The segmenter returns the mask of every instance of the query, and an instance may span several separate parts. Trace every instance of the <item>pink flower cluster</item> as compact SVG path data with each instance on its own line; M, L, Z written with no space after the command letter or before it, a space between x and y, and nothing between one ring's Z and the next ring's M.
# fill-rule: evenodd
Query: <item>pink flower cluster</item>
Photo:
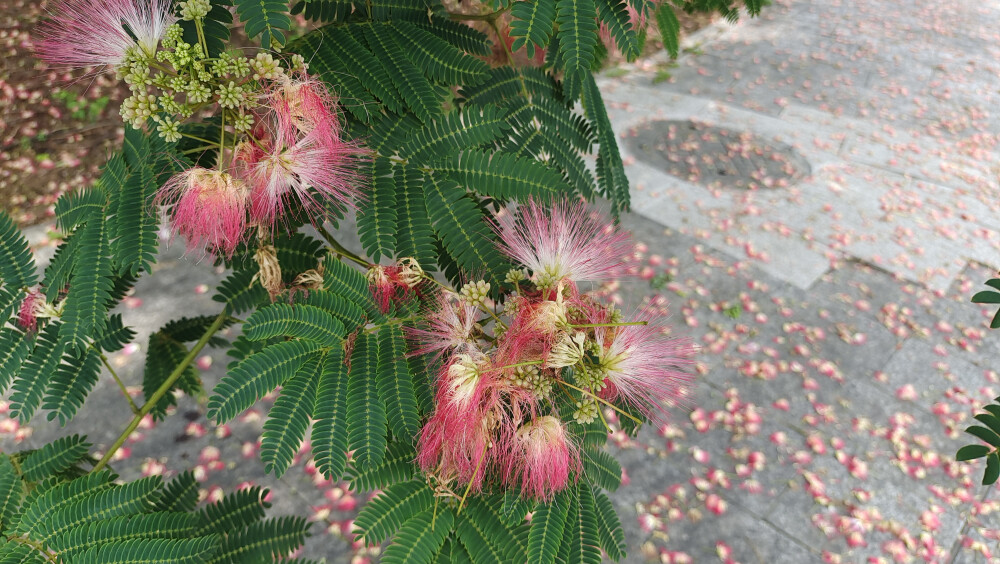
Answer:
M230 155L219 155L220 163L228 161L228 165L217 171L195 166L171 178L158 192L155 203L167 206L174 232L186 238L189 250L198 249L230 255L251 232L250 226L270 233L281 223L288 223L288 215L298 206L314 222L327 205L350 207L359 195L358 159L364 156L363 148L345 138L335 107L336 101L321 81L302 72L292 77L282 75L264 88L253 116L255 125L247 139L239 143Z
M602 408L641 413L651 420L663 420L665 408L683 401L695 349L689 340L667 337L661 318L647 308L626 319L621 313L581 291L578 285L609 278L630 248L627 235L615 229L580 204L560 203L548 208L531 201L498 222L502 250L526 269L513 269L506 278L514 290L504 296L502 311L490 300L469 299L471 292L441 294L422 326L408 330L415 354L431 354L439 366L435 386L435 410L420 433L417 460L422 469L445 485L458 484L475 493L489 484L518 490L526 497L547 501L577 478L582 468L580 447L572 434L567 411L581 424L604 419Z

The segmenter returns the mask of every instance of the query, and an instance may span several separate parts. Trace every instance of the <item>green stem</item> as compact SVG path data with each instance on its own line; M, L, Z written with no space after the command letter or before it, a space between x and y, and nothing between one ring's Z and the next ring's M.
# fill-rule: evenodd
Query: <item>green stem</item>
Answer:
M634 326L643 326L648 325L649 321L638 321L634 322L606 323L584 324L577 324L569 325L573 328L584 328L607 327Z
M469 14L452 12L448 12L449 19L453 21L486 21L491 23L494 22L510 8L508 7L486 14Z
M195 24L199 42L202 48L204 57L208 57L208 53L207 42L204 33L202 23L202 18L195 18Z
M464 492L457 510L456 515L460 515L464 506L464 504L471 490L472 484L476 477L481 467L483 461L486 457L486 452L484 451L481 456L479 460L472 476ZM487 445L487 449L489 448Z
M188 154L202 152L215 148L215 144L210 145L204 145L183 151L182 150L182 154Z
M160 386L147 400L132 419L126 428L119 436L109 449L90 472L96 472L104 468L114 455L118 451L144 418L172 388L175 383L183 374L186 369L195 359L198 354L207 344L210 339L221 327L229 317L227 309L224 309L207 329L198 341L180 363Z
M216 142L197 136L186 133L181 133L182 136L202 142L207 144L212 147L216 146Z
M512 51L506 41L501 35L500 31L495 19L491 20L486 21L496 36L498 41L502 46L508 64L511 68L516 70L516 66L514 60ZM522 94L526 99L530 100L530 96L523 75L519 72L517 72L518 77L521 87Z
M220 115L220 129L219 152L217 159L220 172L224 170L223 164L225 152L225 111L223 110Z
M326 229L324 225L320 224L317 228L321 235L337 254L349 259L361 266L366 268L371 268L373 265L347 249L333 237L331 233Z
M631 419L638 424L641 425L643 422L634 416L626 412L609 402L597 396L591 392L568 383L560 379L556 378L556 381L565 386L580 392L591 397L597 401L611 408L617 412Z
M530 361L526 361L514 364L502 366L495 370L502 370L510 368L515 368L523 366L539 365L543 364L543 360L534 360Z
M123 383L113 368L104 354L101 354L100 357L104 365L110 373L127 400L133 414L139 414L139 409L134 402Z

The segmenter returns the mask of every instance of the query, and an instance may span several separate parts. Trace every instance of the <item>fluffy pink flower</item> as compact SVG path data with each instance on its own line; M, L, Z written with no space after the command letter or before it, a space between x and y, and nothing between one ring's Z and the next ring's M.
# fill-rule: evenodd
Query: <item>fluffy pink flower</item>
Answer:
M360 153L358 147L331 134L327 129L317 128L299 138L293 124L288 123L278 127L272 136L270 145L263 150L249 147L238 153L239 171L250 187L252 204L251 216L259 224L272 227L285 213L292 199L297 199L310 215L323 207L326 202L331 200L343 206L353 207L353 199L360 195L356 186L359 179L356 158Z
M555 494L565 489L569 482L580 472L580 461L578 452L567 436L564 426L558 418L551 416L542 416L524 425L517 431L513 444L513 450L507 460L508 464L506 478L509 485L519 485L523 496L549 502Z
M583 202L559 202L548 208L534 201L529 201L512 214L504 215L499 221L500 250L531 270L536 284L543 288L554 288L561 281L577 282L602 280L609 277L630 249L628 234L612 227L601 218L593 215Z
M73 67L106 66L114 67L122 63L130 49L137 47L148 56L153 55L164 32L177 18L172 15L172 0L68 0L50 8L51 18L39 25L38 31L42 38L36 52L42 59L52 64Z
M662 318L647 308L638 313L632 321L647 321L648 325L636 325L595 328L595 339L601 347L599 355L600 366L605 370L608 388L603 391L607 399L621 399L641 410L650 420L662 423L665 417L664 407L684 403L686 390L692 378L686 370L694 364L695 347L688 338L670 338L663 334Z
M31 332L37 329L38 318L44 315L46 308L46 302L45 298L38 289L30 289L21 304L18 314L18 323L22 329Z
M155 199L155 204L169 204L173 230L186 238L188 250L203 248L211 252L218 251L230 257L246 232L246 213L248 198L247 188L242 182L227 173L198 167L194 167L174 176L162 186Z
M446 480L454 479L462 483L472 483L472 491L480 491L487 470L490 445L494 437L492 429L498 421L497 416L501 411L495 376L488 371L488 362L484 357L462 354L454 356L440 371L437 383L435 411L422 430L418 443L417 462L425 472L438 472Z
M439 359L446 351L469 352L473 339L472 335L479 316L479 310L466 302L456 300L452 294L440 293L436 304L425 317L425 324L418 328L407 328L407 334L417 346L412 350L412 354L433 354Z
M267 102L280 129L288 134L306 135L316 130L336 138L341 135L341 125L335 110L336 100L326 87L323 82L300 72L295 79L286 78L269 93ZM294 142L294 138L286 139L286 142Z

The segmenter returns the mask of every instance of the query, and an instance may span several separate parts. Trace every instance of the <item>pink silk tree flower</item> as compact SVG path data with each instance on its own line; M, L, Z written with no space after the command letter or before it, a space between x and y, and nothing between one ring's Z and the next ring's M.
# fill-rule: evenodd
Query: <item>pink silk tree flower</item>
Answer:
M28 291L20 306L18 314L18 325L23 329L29 332L33 332L37 329L38 317L45 317L46 307L46 301L44 296L36 287Z
M137 47L145 56L152 57L155 53L159 42L168 27L178 19L172 13L172 0L67 0L50 7L52 17L39 25L38 32L42 39L37 48L37 55L50 64L76 68L95 66L117 67L123 63L129 51Z
M564 426L558 418L551 416L541 416L519 428L513 442L513 449L508 458L506 477L507 484L520 486L523 496L543 501L551 501L555 494L565 489L572 479L578 475L580 470L580 460L578 451L569 439Z
M610 400L619 399L632 405L657 424L665 422L665 407L684 403L686 391L693 377L687 370L694 365L695 346L688 338L670 338L663 333L662 318L648 307L636 313L632 322L647 322L647 324L595 328L595 339L599 346L599 365L605 374L607 387L601 395Z
M172 177L160 189L154 201L157 205L168 205L173 231L186 239L188 250L203 249L211 253L218 252L230 257L245 236L248 195L247 187L238 179L225 172L194 167Z
M601 218L594 216L583 202L558 202L549 207L532 200L521 206L513 213L500 218L497 230L501 240L499 247L501 251L532 271L532 279L540 289L553 289L561 282L599 281L610 277L630 249L629 234L614 228Z
M496 375L489 372L487 359L481 355L458 354L440 370L436 387L435 410L422 431L418 442L417 463L426 472L437 472L442 479L471 484L471 490L478 492L481 488L491 456L490 449L497 453L496 447L505 442L501 437L511 434L502 430L511 427L509 420L502 416L501 397Z
M261 226L272 228L285 214L293 199L297 199L311 218L330 199L343 207L354 207L354 199L361 195L357 187L360 178L357 159L362 153L356 145L340 139L322 127L300 137L293 131L294 125L286 124L276 128L270 144L262 149L247 149L238 156L240 174L250 187L252 204L251 217Z
M473 333L476 327L479 310L465 301L459 301L453 294L441 292L436 302L424 317L425 323L420 327L406 329L407 335L415 345L411 352L416 355L433 354L436 360L448 352L471 352L475 346Z
M337 139L341 136L341 125L335 110L337 101L322 81L299 72L296 78L285 77L269 94L267 103L281 129L289 134L307 135L316 129ZM294 139L285 140L291 143Z

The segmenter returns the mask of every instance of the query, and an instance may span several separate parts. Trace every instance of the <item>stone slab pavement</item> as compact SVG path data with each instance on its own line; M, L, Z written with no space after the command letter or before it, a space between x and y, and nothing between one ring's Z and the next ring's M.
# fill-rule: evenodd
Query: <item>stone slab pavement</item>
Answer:
M978 484L983 466L952 461L974 409L1000 393L1000 375L995 366L1000 340L986 328L993 312L968 301L999 265L997 114L1000 2L774 1L759 19L712 26L689 41L676 66L658 57L609 73L601 80L633 182L633 211L622 219L637 241L626 276L598 290L631 308L649 301L671 312L675 334L690 335L702 346L696 387L669 424L632 438L616 432L612 447L624 464L625 483L612 495L626 530L630 562L1000 562L1000 495ZM353 545L346 534L361 499L342 484L323 481L312 472L307 447L280 481L264 473L256 452L266 402L221 429L206 422L203 398L180 397L176 416L141 426L115 465L124 478L195 468L206 498L249 483L269 485L277 514L304 513L315 523L303 555L337 563L376 560L378 551ZM215 310L210 291L223 274L168 247L161 253L157 276L143 280L120 309L139 334L136 344L110 359L137 396L147 335L171 318ZM99 450L106 448L128 419L118 390L102 381L76 419ZM68 433L40 417L24 426L6 417L0 401L0 450L28 448ZM208 349L197 363L209 390L228 363L224 351ZM30 232L41 256L52 250L44 225Z

